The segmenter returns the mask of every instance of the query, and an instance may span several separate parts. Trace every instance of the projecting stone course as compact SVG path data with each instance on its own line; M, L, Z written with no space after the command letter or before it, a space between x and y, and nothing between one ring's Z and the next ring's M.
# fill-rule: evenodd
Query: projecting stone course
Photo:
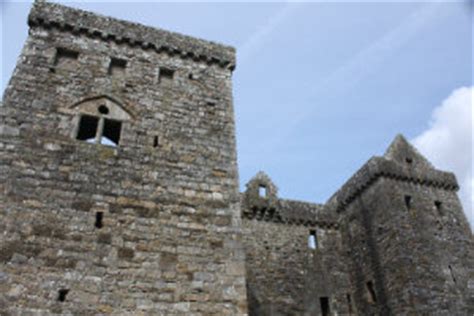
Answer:
M270 177L261 171L248 183L245 192L239 193L231 78L235 65L235 50L231 47L37 0L29 14L29 35L0 105L0 232L0 315L269 315L474 315L474 240L456 193L459 187L453 174L437 170L401 136L397 136L383 157L373 157L324 204L282 199Z

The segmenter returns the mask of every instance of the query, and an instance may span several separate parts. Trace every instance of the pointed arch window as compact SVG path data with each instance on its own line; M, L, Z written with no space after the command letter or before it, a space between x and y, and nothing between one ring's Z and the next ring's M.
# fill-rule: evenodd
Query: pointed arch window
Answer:
M75 138L86 142L111 146L119 146L122 133L123 122L130 119L130 115L116 102L106 97L97 98L88 100L76 105L78 114L77 127L75 133Z

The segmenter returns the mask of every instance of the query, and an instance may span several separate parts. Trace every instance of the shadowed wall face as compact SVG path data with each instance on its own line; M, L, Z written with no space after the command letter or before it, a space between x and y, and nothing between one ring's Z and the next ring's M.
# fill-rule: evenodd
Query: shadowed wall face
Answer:
M244 244L246 253L247 291L250 315L331 315L337 313L348 315L353 313L352 303L348 303L348 294L351 298L351 292L345 256L342 252L341 237L339 227L331 214L326 214L322 205L278 199L276 187L264 173L258 173L247 185L247 190L242 196L242 205ZM261 187L265 188L266 194L262 194Z
M246 313L244 262L241 245L238 184L231 88L231 73L234 50L230 48L46 3L37 2L30 16L30 34L6 92L4 105L1 109L0 161L0 210L2 235L0 239L2 276L0 314L23 314L31 310L48 314L63 313L90 315L99 313L120 314L130 312L237 315Z

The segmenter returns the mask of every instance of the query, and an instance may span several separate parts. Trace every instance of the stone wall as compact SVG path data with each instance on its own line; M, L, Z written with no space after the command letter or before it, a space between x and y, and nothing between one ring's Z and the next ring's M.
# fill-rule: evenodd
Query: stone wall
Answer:
M397 137L383 157L373 157L323 205L278 198L278 189L267 175L259 173L247 184L246 192L239 194L231 78L235 63L234 48L37 0L29 17L30 33L0 107L0 231L0 315L247 315L435 315L474 315L474 240L456 193L458 185L453 173L438 171L401 136Z
M325 213L322 205L278 199L276 187L265 174L260 173L247 184L247 191L242 195L244 244L247 258L246 264L247 276L247 291L250 315L349 315L354 314L345 255L342 251L341 235L335 217Z
M58 314L65 315L127 314L246 315L244 255L241 244L240 213L231 84L234 55L232 48L38 1L29 16L30 33L15 71L7 89L1 110L0 161L0 255L0 315ZM98 121L98 126L84 125L83 117ZM92 143L97 140L108 141L109 145ZM119 146L109 146L114 139Z
M471 232L456 193L457 185L454 175L436 170L403 137L398 136L389 148L384 157L376 157L372 159L332 197L325 207L339 211L343 242L349 255L349 266L357 310L363 315L472 315L474 308L474 269L474 245Z

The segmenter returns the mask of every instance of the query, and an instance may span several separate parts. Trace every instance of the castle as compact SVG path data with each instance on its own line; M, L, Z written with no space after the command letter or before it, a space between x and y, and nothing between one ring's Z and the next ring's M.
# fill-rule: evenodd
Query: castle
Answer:
M415 315L474 315L474 239L456 193L458 185L453 173L438 171L401 136L397 136L383 157L373 157L323 205L281 199L269 176L259 172L247 185L245 193L239 193L231 78L236 63L234 48L37 0L29 14L29 35L0 108L0 315Z

